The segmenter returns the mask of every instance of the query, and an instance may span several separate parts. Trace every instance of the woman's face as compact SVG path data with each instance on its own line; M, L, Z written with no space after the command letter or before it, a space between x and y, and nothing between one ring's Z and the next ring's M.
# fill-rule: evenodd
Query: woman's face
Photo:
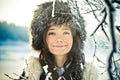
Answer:
M46 41L48 46L49 51L55 56L63 56L67 55L67 53L71 50L73 43L73 38L72 33L69 27L66 27L58 25L55 25L51 26L48 30L46 37Z

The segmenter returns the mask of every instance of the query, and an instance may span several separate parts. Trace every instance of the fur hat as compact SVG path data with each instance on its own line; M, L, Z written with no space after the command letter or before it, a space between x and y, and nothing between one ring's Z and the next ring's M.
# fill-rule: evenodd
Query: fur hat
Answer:
M32 47L36 50L41 50L43 48L44 40L44 31L50 27L50 25L55 24L61 25L67 23L69 23L70 26L77 31L79 36L80 36L82 42L83 41L84 41L86 37L86 34L84 22L83 18L80 16L79 18L75 16L71 10L71 9L67 3L63 3L63 2L56 1L54 7L54 16L52 16L53 4L53 2L49 2L38 5L38 9L36 10L35 10L32 22L31 23L31 33L32 39L31 37L32 42L30 43L32 43Z

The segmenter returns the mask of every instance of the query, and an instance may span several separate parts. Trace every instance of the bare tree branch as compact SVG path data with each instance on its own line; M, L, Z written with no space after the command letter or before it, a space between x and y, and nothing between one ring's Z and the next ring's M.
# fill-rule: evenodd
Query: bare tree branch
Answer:
M100 22L95 13L94 10L89 2L89 0L86 0L86 1L90 7L93 13L93 14L97 20L99 22Z
M109 38L107 34L104 29L103 24L103 23L107 24L105 20L106 20L107 14L106 8L104 8L102 12L103 13L104 12L105 13L102 20L98 25L98 26L91 35L92 36L93 36L101 25L102 29L102 30L106 36L109 41Z
M110 29L112 41L112 50L109 56L108 61L108 71L110 79L113 80L114 79L112 73L112 60L114 52L116 52L116 42L114 28L114 15L115 9L113 5L111 4L113 3L108 0L104 0L104 2L105 2L107 7L108 7L109 21L110 25Z

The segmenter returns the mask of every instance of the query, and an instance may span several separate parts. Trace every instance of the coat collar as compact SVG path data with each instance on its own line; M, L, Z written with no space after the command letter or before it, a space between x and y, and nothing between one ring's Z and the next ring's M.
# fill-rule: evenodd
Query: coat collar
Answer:
M28 80L39 80L40 76L42 72L42 68L39 62L39 58L32 56L30 56L27 60L27 65L25 71L26 71L26 75L28 78ZM94 65L90 63L86 63L85 66L84 76L85 80L97 80L97 78L98 74L97 76L98 73Z

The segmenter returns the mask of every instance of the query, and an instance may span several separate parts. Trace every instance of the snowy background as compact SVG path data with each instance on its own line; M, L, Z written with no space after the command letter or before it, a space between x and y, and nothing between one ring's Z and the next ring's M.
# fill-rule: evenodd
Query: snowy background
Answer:
M26 6L27 0L20 0L22 5L24 6L20 7L17 5L17 6L15 10L14 8L15 7L9 8L11 7L9 6L14 6L18 3L20 4L21 3L16 0L12 0L9 3L9 4L13 2L12 1L16 1L18 2L13 4L16 4L14 5L12 4L7 7L2 7L6 6L4 1L6 1L8 3L7 1L9 0L1 0L0 3L1 4L4 5L2 6L0 4L0 12L1 12L0 17L0 80L8 80L10 79L3 74L7 74L10 76L14 78L18 78L19 77L14 74L15 73L19 75L21 74L24 67L26 65L24 60L27 55L34 55L38 53L34 51L32 51L30 46L29 43L29 37L28 33L29 27L23 27L25 26L29 26L31 17L31 16L32 15L26 16L28 13L32 14L32 10L26 11L29 8L31 8L30 5L36 6L28 2L28 6ZM100 71L100 73L104 73L105 74L107 73L106 68L99 68L101 67L107 67L107 60L111 50L111 41L108 41L101 29L98 29L98 30L95 34L96 45L92 36L91 38L90 36L98 25L98 23L94 17L92 13L87 14L83 14L84 12L83 10L82 16L83 15L86 22L87 38L85 42L85 49L84 47L85 58L87 62L93 62L93 63ZM116 60L120 58L120 31L119 33L116 29L115 31L116 31L117 50L117 51L114 56ZM115 25L119 25L120 27L120 19L117 18L120 17L120 10L118 10L116 14L115 21ZM93 59L93 55L95 50L95 44L96 46L96 56L104 63L102 63L94 58ZM3 14L4 14L2 11L4 8L5 13L11 12L13 12L12 10L16 11L19 13L14 12L14 14L11 13L9 16L7 13L5 18ZM20 15L17 14L22 12L24 11L19 11L22 10L24 10L25 8L26 13L25 14L21 14L22 16L21 18ZM106 30L109 36L110 36L109 29L109 27L108 27L104 30ZM100 19L103 19L101 18L101 14L100 12L96 15L100 16ZM120 61L119 61L117 66L118 66L120 70ZM9 19L11 16L11 19L7 20L5 20L8 15ZM106 77L107 79L106 75L102 75L102 77ZM25 1L26 1L24 4L22 3ZM10 21L13 21L11 25L11 23ZM23 25L19 26L17 26L21 24ZM28 1L31 2L32 2L32 0ZM103 80L102 78L99 80ZM36 0L35 4L37 2ZM19 9L20 10L16 10L17 9ZM17 21L17 22L13 22L15 21ZM17 23L18 21L20 23ZM23 24L26 23L28 24ZM84 8L86 8L85 6ZM104 80L106 80L105 78ZM39 0L38 1L39 3ZM25 18L26 17L26 20ZM20 20L21 19L21 22Z
M16 27L15 26L13 30L9 23L7 28L3 27L0 25L0 56L0 80L8 80L10 79L3 74L7 74L12 77L17 78L19 77L14 74L15 73L19 75L23 72L22 71L26 64L25 63L25 57L30 54L33 55L37 54L37 52L33 51L30 46L27 31L28 33L28 28L24 28L23 26L21 30L20 29L18 29L22 27ZM96 58L93 58L93 56L95 49L95 44L93 39L89 34L89 29L88 31L87 38L85 42L85 49L84 47L85 58L87 62L93 62L93 64L100 69L100 73L106 72L103 74L106 74L107 73L106 68L99 68L100 67L107 67L107 59L110 52L111 48L110 42L108 41L106 37L101 30L97 33L96 34L95 39L97 43L96 46L97 46L95 55L96 53L97 58L99 58L104 64L96 60ZM115 54L116 60L120 58L120 34L117 34L116 38L118 43L117 44L117 53ZM16 28L19 30L17 32ZM17 34L20 32L21 32L21 34ZM11 31L11 27L12 29L12 34ZM106 75L102 75L104 76Z

